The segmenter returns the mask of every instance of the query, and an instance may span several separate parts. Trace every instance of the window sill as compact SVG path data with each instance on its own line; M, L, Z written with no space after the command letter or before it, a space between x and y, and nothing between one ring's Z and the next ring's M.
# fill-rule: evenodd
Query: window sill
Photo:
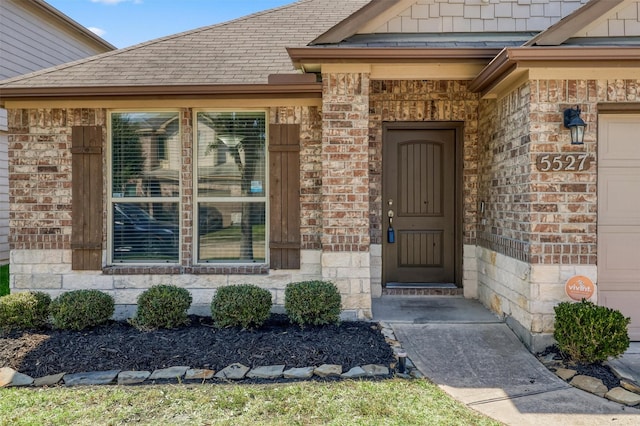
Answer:
M205 265L189 266L167 265L151 265L147 266L135 265L136 266L118 265L108 266L103 268L103 274L108 275L182 275L187 274L202 275L206 274L217 275L230 275L234 274L241 275L266 275L269 271L269 265L263 264L258 265L223 265L215 266Z

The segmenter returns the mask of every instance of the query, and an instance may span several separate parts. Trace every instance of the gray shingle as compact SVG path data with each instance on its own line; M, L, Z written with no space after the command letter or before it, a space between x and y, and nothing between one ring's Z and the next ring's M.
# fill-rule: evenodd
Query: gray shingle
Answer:
M0 84L0 88L20 88L136 85L141 86L162 85L266 84L268 75L275 73L289 73L294 71L291 61L286 51L286 47L302 47L365 5L371 0L300 0L294 3L227 22L170 36L26 75L6 80Z

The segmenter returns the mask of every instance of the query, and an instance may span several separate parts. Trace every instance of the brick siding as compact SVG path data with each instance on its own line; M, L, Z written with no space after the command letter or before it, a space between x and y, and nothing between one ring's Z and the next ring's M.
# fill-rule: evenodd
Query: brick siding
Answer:
M368 162L369 88L369 74L323 74L323 96L322 175L322 206L323 222L322 249L327 252L369 252L370 239L369 232L369 166Z

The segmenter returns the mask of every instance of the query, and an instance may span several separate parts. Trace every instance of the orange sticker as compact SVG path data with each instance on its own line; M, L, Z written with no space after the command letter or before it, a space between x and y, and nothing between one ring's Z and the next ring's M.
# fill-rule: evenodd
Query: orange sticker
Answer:
M583 299L589 299L593 296L595 289L593 282L587 277L583 276L575 276L570 278L567 282L565 286L565 291L567 295L572 299L577 301L581 301Z

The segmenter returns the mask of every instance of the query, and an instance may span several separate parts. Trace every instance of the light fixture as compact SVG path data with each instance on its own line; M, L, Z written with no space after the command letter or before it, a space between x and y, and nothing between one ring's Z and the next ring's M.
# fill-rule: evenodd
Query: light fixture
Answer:
M564 111L564 126L570 130L571 134L571 145L582 145L584 142L584 135L586 124L580 117L581 109L576 105L575 107L569 108Z

